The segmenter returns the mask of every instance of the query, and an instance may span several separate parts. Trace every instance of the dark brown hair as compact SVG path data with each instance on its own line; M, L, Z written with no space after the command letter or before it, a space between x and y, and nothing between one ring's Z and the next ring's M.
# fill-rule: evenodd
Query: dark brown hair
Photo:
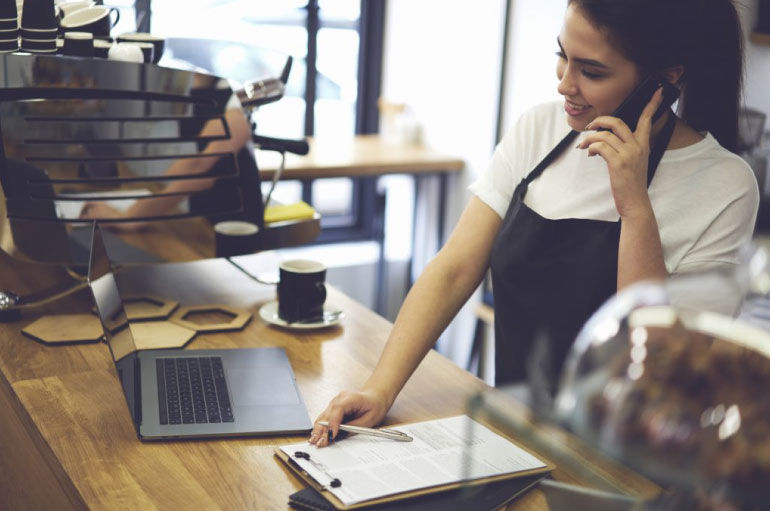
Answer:
M732 0L569 0L569 4L577 6L596 28L605 32L612 43L630 60L636 63L643 72L661 72L675 66L683 66L684 72L678 84L681 90L678 113L690 126L699 131L709 131L723 147L735 152L737 147L738 117L742 92L743 70L743 34L737 10Z

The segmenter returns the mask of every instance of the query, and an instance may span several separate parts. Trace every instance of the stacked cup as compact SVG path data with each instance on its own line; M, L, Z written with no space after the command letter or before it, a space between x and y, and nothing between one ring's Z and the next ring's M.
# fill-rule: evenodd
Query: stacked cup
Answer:
M92 0L83 0L73 1L69 0L64 2L60 2L56 5L59 11L59 17L62 19L68 15L73 13L78 10L86 8L95 6L96 2Z
M146 33L132 32L134 33L125 33L117 36L116 40L120 43L134 43L139 44L145 56L145 62L147 62L148 54L151 56L151 62L157 64L161 58L165 45L165 39L161 37ZM152 46L151 51L147 46L148 43Z
M120 11L114 7L108 7L101 5L96 5L88 7L80 7L85 2L77 2L78 7L73 10L67 8L70 3L60 4L60 10L65 13L59 23L62 32L74 31L83 32L90 32L96 37L109 38L111 30L118 23L120 16Z
M18 37L18 14L15 0L0 0L0 53L9 53L18 50L19 46Z
M23 51L38 53L48 53L53 54L57 52L56 39L58 28L57 19L53 0L25 0L21 20L21 47Z
M69 56L88 57L94 57L94 36L89 32L77 32L73 31L64 33L63 45L60 52L65 55Z

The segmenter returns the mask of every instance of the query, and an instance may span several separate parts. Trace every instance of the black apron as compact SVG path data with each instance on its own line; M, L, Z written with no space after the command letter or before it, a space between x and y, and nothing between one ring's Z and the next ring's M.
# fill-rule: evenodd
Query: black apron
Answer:
M616 292L620 221L614 222L573 218L554 220L542 217L523 203L529 184L545 170L565 148L574 142L578 132L572 130L517 186L492 249L491 266L495 313L495 333L496 385L535 378L539 381L546 381L552 392L570 347L583 324L602 303ZM654 141L648 161L648 188L672 135L676 116L671 112L664 128ZM538 375L528 374L528 367L536 363Z

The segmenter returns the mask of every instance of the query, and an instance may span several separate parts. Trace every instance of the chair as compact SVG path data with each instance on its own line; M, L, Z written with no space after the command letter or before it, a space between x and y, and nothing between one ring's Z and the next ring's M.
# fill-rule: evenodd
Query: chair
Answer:
M79 214L84 201L122 206L134 201L188 202L188 209L175 209L127 218L99 218L102 223L134 221L177 222L204 217L213 222L226 219L250 221L260 226L260 250L311 242L320 231L320 218L264 226L261 182L252 150L217 152L210 149L218 141L231 140L233 127L226 117L226 108L234 93L226 81L204 73L158 67L154 65L69 57L14 54L0 56L0 138L0 176L5 212L4 227L0 227L0 247L13 256L44 263L77 265L85 262L72 254L73 232L84 223ZM212 167L206 174L187 170L202 166Z

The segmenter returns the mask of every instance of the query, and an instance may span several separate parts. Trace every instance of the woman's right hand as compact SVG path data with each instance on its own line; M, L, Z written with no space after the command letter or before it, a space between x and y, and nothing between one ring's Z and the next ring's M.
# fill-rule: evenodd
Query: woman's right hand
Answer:
M316 420L310 438L310 443L322 448L329 444L329 431L332 438L336 438L339 431L339 426L344 420L346 424L367 427L373 427L381 423L392 403L382 394L369 390L364 390L355 392L341 392L334 398ZM328 421L328 427L320 425L318 421Z

